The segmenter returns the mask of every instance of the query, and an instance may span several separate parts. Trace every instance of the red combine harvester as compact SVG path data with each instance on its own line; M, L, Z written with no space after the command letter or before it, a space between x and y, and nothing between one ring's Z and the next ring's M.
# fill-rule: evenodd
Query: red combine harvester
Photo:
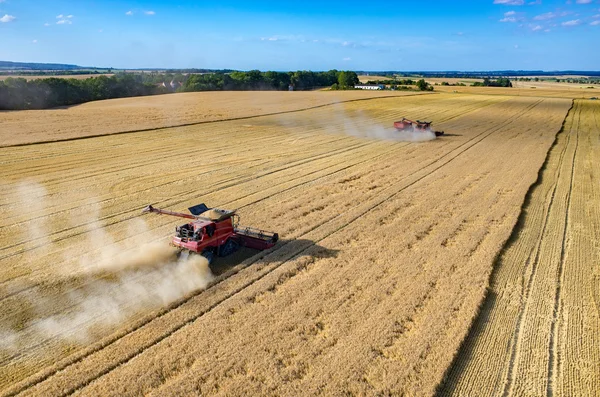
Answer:
M263 250L273 247L278 240L278 234L249 227L238 226L239 218L235 210L210 209L204 203L188 208L191 214L181 213L155 208L151 205L147 206L142 212L149 212L174 216L194 220L176 227L176 234L172 237L171 245L179 249L178 256L193 254L203 255L211 263L215 255L222 256L230 255L241 246L259 250Z
M431 126L432 122L420 121L419 120L415 121L410 120L402 117L402 120L394 122L394 126L397 130L411 132L421 132L430 131L434 133L436 137L444 134L444 131L432 131Z

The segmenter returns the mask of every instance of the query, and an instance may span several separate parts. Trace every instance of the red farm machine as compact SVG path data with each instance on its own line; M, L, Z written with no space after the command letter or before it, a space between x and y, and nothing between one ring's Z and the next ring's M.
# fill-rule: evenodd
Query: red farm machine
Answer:
M420 120L415 121L404 118L402 120L394 122L393 124L396 129L400 131L413 132L425 132L430 131L434 133L436 137L444 134L444 131L433 131L431 128L432 122L422 121L418 121Z
M142 212L148 212L169 215L192 220L192 221L176 227L176 232L171 241L171 245L178 249L178 256L187 256L191 254L203 255L211 263L215 255L222 256L230 255L242 246L259 250L263 250L273 247L278 240L278 234L254 228L239 226L239 217L234 210L226 210L214 208L208 208L204 203L188 208L190 214L176 212L155 208L151 205L147 206Z

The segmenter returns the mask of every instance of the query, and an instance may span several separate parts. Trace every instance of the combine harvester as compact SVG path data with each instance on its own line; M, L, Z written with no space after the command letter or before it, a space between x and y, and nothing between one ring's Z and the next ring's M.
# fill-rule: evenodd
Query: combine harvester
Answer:
M172 238L171 245L179 249L177 256L185 258L191 254L198 254L204 256L210 264L216 255L223 257L233 253L242 246L258 250L263 250L273 247L278 240L278 234L249 227L238 226L239 218L235 210L210 209L204 203L188 208L191 214L181 213L155 208L151 205L147 206L142 212L148 212L169 215L194 220L176 227L176 234Z
M430 132L434 133L436 137L444 135L444 131L432 131L431 126L432 122L420 121L419 120L415 121L410 120L402 117L402 120L392 123L397 130L411 133L412 132Z

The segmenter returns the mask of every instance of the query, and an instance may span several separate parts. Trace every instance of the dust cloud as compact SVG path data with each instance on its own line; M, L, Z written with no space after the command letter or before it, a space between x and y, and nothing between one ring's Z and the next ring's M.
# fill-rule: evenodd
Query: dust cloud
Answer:
M435 133L431 130L419 131L415 130L403 131L398 130L392 126L393 121L390 121L389 125L384 125L379 121L367 115L362 110L354 111L346 111L343 104L339 103L332 106L332 110L326 118L316 119L311 119L307 122L313 129L316 125L318 128L332 134L344 134L355 137L389 141L406 142L419 142L428 141L436 139ZM279 125L287 126L295 126L299 123L304 123L304 120L294 120L288 117L282 116L278 120Z
M137 315L164 307L195 291L205 288L214 278L205 257L197 255L181 260L176 258L175 251L162 236L155 235L140 216L123 223L127 231L125 238L118 241L108 232L100 218L101 206L93 197L84 202L87 226L83 239L65 244L65 241L53 242L49 237L51 229L47 228L48 224L35 219L26 222L36 226L27 228L27 234L19 239L36 238L36 246L43 252L62 252L63 259L53 266L44 263L44 280L38 280L27 292L18 294L17 307L29 307L21 324L16 328L10 314L11 307L4 307L0 314L0 350L18 351L41 341L56 338L69 343L88 343L96 338L98 329L112 328ZM57 203L46 195L46 190L40 183L28 181L14 186L20 204L10 210L15 214L28 208L27 213L43 214ZM41 269L34 259L29 258L26 265L32 269ZM73 225L83 222L75 217L69 221ZM18 286L5 285L5 291Z
M179 299L196 290L205 288L213 278L207 260L201 256L194 256L184 261L161 262L156 249L145 253L131 256L131 262L122 259L118 267L109 267L104 270L110 271L113 278L92 278L90 283L83 288L69 292L70 300L77 302L76 307L66 312L39 319L34 325L35 332L45 338L60 338L83 343L90 342L92 328L99 326L116 325L143 310L150 310L163 307ZM133 270L127 267L131 263Z

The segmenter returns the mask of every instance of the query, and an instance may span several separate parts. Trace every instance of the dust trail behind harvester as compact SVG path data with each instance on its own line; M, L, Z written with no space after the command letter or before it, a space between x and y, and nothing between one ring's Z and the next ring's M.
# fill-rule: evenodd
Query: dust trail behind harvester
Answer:
M142 311L147 311L163 307L185 296L191 292L206 287L213 277L206 259L201 256L194 256L184 261L177 261L172 258L172 252L154 247L144 252L132 253L128 256L122 256L117 266L110 266L91 274L87 284L83 287L69 292L69 299L78 303L72 308L65 312L42 318L35 323L35 332L47 339L57 337L73 341L89 342L94 327L115 325ZM172 260L164 261L165 257Z
M398 130L394 128L391 121L389 125L385 125L360 110L356 111L346 111L344 103L339 103L331 106L332 111L328 114L327 118L317 119L310 119L310 126L316 126L328 133L335 134L341 133L352 136L357 137L389 141L418 142L428 141L436 139L435 133L431 129L423 130ZM294 126L304 121L290 119L290 115L283 115L278 118L278 124L285 126Z
M117 243L100 218L101 207L96 200L90 198L83 206L88 226L83 238L78 238L65 246L65 241L55 243L45 236L51 235L51 230L35 229L36 237L45 243L45 252L62 252L63 260L55 263L40 262L57 256L42 256L37 259L27 259L29 268L42 270L43 274L15 282L10 288L26 291L4 301L0 316L0 357L30 348L44 340L55 339L68 343L79 342L85 343L105 335L120 324L150 311L158 309L182 298L194 291L205 288L212 280L213 276L205 258L201 256L195 256L184 261L177 260L174 251L160 234L154 233L142 219L136 218L124 223L126 236ZM34 182L18 185L19 191L34 192L42 215L45 208L51 208L54 203L52 198L45 196L45 187ZM81 223L81 219L74 218L69 221L71 225ZM14 210L22 213L26 209L19 205ZM46 223L38 222L38 227L45 227Z

